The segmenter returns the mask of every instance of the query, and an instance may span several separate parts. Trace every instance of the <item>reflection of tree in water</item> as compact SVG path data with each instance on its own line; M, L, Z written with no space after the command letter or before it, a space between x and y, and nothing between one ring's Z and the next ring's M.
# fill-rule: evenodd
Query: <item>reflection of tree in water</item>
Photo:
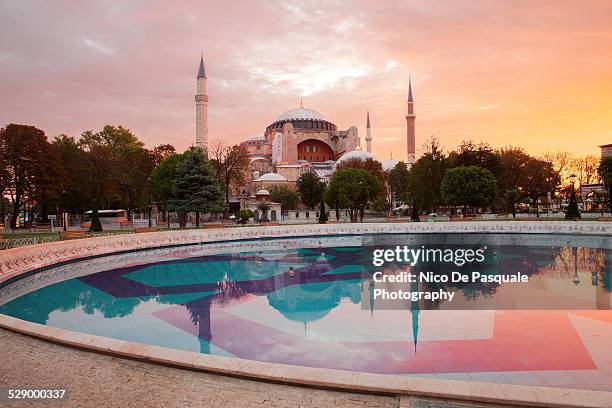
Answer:
M550 276L570 279L575 274L576 270L579 272L586 272L595 273L599 282L603 282L607 289L611 288L605 285L609 280L610 271L606 264L606 260L610 257L609 250L597 248L577 247L563 246L560 250L552 263L542 268L540 272Z
M106 318L124 317L132 314L136 306L141 303L141 299L132 297L128 298L117 298L97 290L93 290L91 291L82 291L78 297L78 305L82 306L85 313L88 314L92 314L98 311Z
M418 264L418 271L431 271L438 275L446 275L450 278L448 283L423 283L424 288L429 291L445 290L454 289L461 292L465 299L469 301L476 301L480 298L491 298L496 292L499 284L478 281L460 282L456 283L450 282L451 274L455 271L470 275L474 270L484 275L508 275L520 272L528 276L540 273L542 268L555 262L561 249L557 247L532 247L521 245L488 246L485 255L485 260L480 263L465 264L461 266L457 266L452 263L435 262L423 263ZM436 247L440 249L462 249L466 247L449 245ZM427 248L436 248L434 245Z
M0 312L15 317L41 324L46 324L51 313L56 311L67 312L81 307L85 314L91 315L98 311L106 318L124 317L130 315L136 306L142 302L140 298L118 298L93 288L89 289L84 287L77 292L73 281L70 280L41 288L18 298L1 307Z
M217 288L219 295L217 296L218 304L222 307L228 307L232 302L241 298L245 296L249 295L249 291L245 289L244 285L239 282L230 280L223 280L217 283Z

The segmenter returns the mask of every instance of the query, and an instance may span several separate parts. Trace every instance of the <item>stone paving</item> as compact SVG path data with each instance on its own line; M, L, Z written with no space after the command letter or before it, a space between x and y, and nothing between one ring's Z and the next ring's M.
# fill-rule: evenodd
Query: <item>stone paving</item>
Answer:
M2 363L0 370L0 391L8 388L31 389L45 389L66 388L69 397L65 400L53 402L41 402L25 401L7 404L6 400L0 402L0 406L89 407L332 407L398 407L400 402L398 397L362 394L307 388L261 382L173 368L131 360L70 348L0 329L0 356Z

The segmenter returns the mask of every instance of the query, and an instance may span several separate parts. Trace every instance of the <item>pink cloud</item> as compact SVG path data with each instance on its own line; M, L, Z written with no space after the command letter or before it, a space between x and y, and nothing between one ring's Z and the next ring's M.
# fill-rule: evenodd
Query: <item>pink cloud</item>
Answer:
M496 146L516 143L538 154L553 148L581 153L594 153L598 144L609 143L612 132L609 113L612 109L612 39L610 2L483 2L457 1L438 4L424 2L286 1L275 2L192 1L175 4L143 2L88 2L76 7L70 2L13 2L0 4L0 95L0 125L12 122L35 124L52 136L65 132L76 136L86 129L100 129L105 123L122 124L134 130L149 145L170 142L183 149L193 142L195 75L200 50L205 52L209 82L209 136L236 142L259 133L282 112L296 106L303 95L307 106L318 110L343 129L355 124L365 134L365 111L370 108L374 129L374 150L380 157L405 157L405 98L408 76L412 75L416 102L418 146L433 133L449 148L466 138L487 141Z

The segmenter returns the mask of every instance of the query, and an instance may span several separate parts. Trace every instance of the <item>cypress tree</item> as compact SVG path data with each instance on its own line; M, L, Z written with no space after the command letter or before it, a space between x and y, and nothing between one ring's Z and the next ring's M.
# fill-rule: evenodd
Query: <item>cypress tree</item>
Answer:
M223 211L223 194L216 174L206 157L202 149L195 148L189 150L184 153L181 161L177 164L175 176L173 182L173 198L168 201L168 208L179 213L179 220L181 228L185 228L187 215L190 212L197 212L206 213Z

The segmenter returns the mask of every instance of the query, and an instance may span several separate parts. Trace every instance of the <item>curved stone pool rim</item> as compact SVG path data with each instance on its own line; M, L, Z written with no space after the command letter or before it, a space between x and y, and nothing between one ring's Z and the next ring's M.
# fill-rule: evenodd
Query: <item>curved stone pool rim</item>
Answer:
M363 373L260 362L184 351L108 338L37 324L0 314L0 327L9 330L64 345L147 362L256 380L356 392L403 396L417 396L483 403L554 407L612 407L612 393L608 392L447 380L417 378L404 376ZM16 279L57 264L123 252L174 246L226 241L335 235L445 233L514 233L592 235L612 235L612 223L594 222L517 221L457 223L402 223L302 225L267 227L177 231L103 237L58 242L11 249L0 252L0 286Z

